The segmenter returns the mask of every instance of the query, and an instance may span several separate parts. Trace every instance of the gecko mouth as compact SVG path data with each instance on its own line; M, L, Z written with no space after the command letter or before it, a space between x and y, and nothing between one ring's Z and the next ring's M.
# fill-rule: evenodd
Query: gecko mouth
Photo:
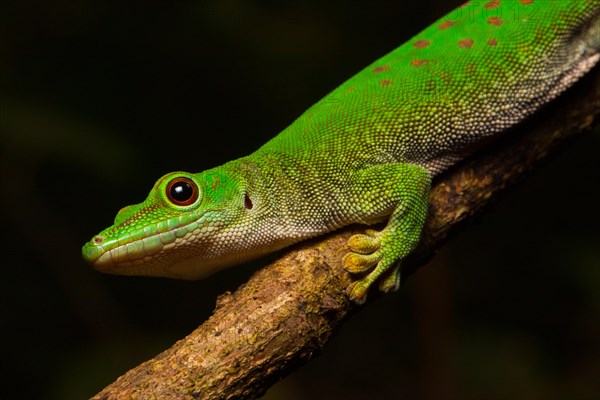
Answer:
M91 264L94 268L104 272L109 272L118 267L123 267L140 263L147 262L156 257L161 252L177 245L177 238L174 232L166 232L153 235L145 238L128 241L127 238L100 240L98 236L83 246L82 253L85 260Z
M162 252L185 245L186 242L193 241L195 237L206 231L208 228L195 220L192 220L186 224L161 232L154 229L142 229L114 238L107 237L102 234L96 236L82 247L83 258L96 269L103 272L111 273L126 274L126 267L150 262L161 257Z

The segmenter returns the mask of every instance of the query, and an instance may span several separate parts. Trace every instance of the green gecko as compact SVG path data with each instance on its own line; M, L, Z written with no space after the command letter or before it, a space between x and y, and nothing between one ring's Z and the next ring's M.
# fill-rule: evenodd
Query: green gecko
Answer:
M358 277L346 290L351 300L364 303L369 289L376 281L384 293L399 288L401 262L418 244L428 207L428 195L432 178L469 154L476 145L514 126L565 90L600 60L600 0L496 0L466 3L438 21L395 50L371 64L311 107L287 128L252 154L199 173L172 172L159 179L144 202L120 209L113 224L83 246L83 257L100 271L117 274L159 276L183 279L199 279L223 268L254 259L306 239L355 223L366 224L388 221L382 231L368 230L349 239L350 252L341 260L345 269Z

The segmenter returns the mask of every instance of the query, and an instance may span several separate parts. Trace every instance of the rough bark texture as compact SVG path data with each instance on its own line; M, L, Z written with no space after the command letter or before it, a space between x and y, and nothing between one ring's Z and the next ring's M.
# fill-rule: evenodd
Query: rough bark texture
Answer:
M352 279L341 267L341 258L347 251L346 240L361 227L352 227L338 233L297 246L279 259L259 271L235 292L220 296L214 314L188 336L154 358L129 371L93 398L101 399L231 399L259 397L270 385L322 351L327 342L345 319L358 310L369 306L356 307L346 298L345 289ZM552 151L564 147L564 141L590 129L600 113L600 69L598 67L574 88L534 117L437 180L430 197L431 209L421 245L402 270L404 279L427 260L456 226L476 213ZM373 289L370 301L376 296Z

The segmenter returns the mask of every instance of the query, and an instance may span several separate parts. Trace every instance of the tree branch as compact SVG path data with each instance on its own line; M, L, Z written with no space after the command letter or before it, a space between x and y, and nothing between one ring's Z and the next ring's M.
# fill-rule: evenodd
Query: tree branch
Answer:
M94 397L94 399L138 399L158 398L181 399L230 399L259 397L272 384L321 352L338 327L352 314L365 306L357 307L346 298L345 289L352 280L342 268L340 260L347 251L346 242L351 235L360 231L361 227L351 227L337 233L296 246L281 258L260 270L234 293L227 293L219 297L214 314L188 336L154 358L129 371ZM591 128L600 115L600 68L596 67L587 77L541 112L436 181L430 197L431 208L420 247L403 267L403 279L412 273L430 257L452 231L498 197L499 192L512 185L537 163L565 145L566 141ZM373 288L368 303L378 296Z

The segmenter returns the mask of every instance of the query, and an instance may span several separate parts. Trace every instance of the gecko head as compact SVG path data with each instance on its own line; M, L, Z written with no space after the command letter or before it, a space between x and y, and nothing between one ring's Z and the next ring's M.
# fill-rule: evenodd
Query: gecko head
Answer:
M169 173L158 180L144 202L125 207L118 212L112 225L92 238L82 249L83 258L99 271L113 274L159 276L183 279L199 279L236 262L234 253L229 247L239 242L235 236L241 233L230 227L241 226L235 222L246 218L249 204L238 184L226 176L213 169L199 174L180 172Z

